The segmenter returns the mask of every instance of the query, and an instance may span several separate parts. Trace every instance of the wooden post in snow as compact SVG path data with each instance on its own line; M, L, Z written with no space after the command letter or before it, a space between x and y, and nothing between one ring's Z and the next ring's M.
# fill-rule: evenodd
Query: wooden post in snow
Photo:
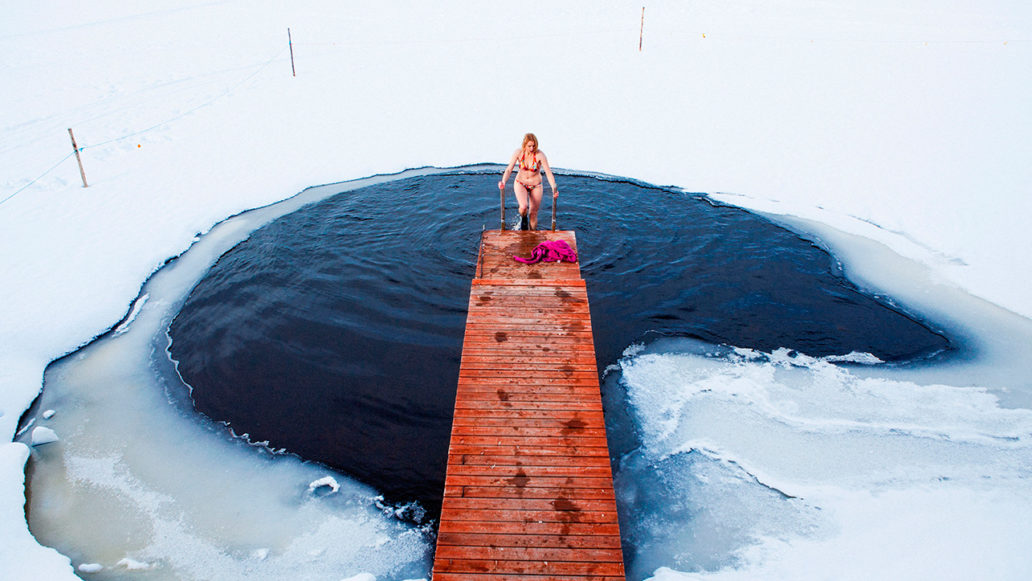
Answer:
M69 133L73 147L74 152L77 160L84 188L88 186L81 159L79 151L72 129L68 128Z
M296 78L296 73L294 61L294 57L292 47L292 42L290 30L288 26L288 46L290 50L290 54L292 70L292 76Z
M644 17L645 11L645 6L643 6L642 9L641 21L639 41L639 52L642 52L643 36Z

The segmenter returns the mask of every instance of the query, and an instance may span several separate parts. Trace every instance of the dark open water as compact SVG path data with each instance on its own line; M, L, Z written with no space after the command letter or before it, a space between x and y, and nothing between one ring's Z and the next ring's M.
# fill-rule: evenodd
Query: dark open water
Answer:
M223 256L193 292L171 328L173 356L200 412L230 425L235 432L334 467L378 488L390 502L419 501L435 518L439 509L467 303L481 229L498 227L496 172L447 174L403 179L347 192L306 207L264 227ZM866 352L890 362L930 357L950 348L946 338L890 306L861 293L841 276L833 258L807 240L743 210L711 204L705 197L637 183L562 174L559 227L576 231L583 273L588 285L599 368L605 369L631 344L670 335L769 351L783 346L814 356ZM625 432L633 428L620 420L619 397L606 397L611 431ZM633 433L610 433L614 456L633 443ZM548 224L548 193L539 223ZM516 216L510 191L509 218Z

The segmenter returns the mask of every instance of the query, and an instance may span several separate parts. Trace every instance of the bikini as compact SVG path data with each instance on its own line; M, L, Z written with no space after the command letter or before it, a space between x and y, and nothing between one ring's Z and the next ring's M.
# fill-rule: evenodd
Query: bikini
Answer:
M517 161L519 170L525 170L537 173L540 172L540 162L534 154L533 165L525 165L524 161L525 156L521 156ZM515 181L521 184L528 190L532 190L537 187L543 187L543 183L533 184L529 184L517 178Z

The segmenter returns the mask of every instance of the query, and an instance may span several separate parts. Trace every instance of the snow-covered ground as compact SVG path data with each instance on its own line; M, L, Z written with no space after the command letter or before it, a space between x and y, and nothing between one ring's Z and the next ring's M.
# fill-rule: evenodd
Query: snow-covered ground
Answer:
M1032 211L1032 6L1019 1L741 1L645 2L643 51L638 51L642 4L610 1L485 3L185 2L158 0L130 4L104 0L85 4L7 3L0 26L0 273L0 431L10 443L20 416L40 390L44 366L108 329L125 315L146 277L226 216L292 196L307 186L422 166L504 161L525 131L535 131L554 166L617 175L714 194L714 198L769 213L799 216L879 241L929 269L931 282L968 291L1022 317L1032 317L1032 295L1025 280L1032 269L1032 230L1024 225ZM23 467L29 452L21 443L0 444L0 567L6 579L73 578L68 559L37 544L24 525ZM74 128L90 188L82 187L66 129ZM286 28L291 28L297 76L292 76Z

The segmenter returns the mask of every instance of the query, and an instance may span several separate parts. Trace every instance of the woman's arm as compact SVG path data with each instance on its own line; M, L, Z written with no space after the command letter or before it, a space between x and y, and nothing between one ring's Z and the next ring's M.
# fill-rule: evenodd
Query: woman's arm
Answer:
M504 171L501 180L498 185L500 190L504 190L505 185L518 158L519 150L517 150L512 156L508 165Z
M558 198L558 191L555 179L548 162L547 158L543 152L539 150L538 153L541 159L542 167L545 172L553 192L553 198Z

